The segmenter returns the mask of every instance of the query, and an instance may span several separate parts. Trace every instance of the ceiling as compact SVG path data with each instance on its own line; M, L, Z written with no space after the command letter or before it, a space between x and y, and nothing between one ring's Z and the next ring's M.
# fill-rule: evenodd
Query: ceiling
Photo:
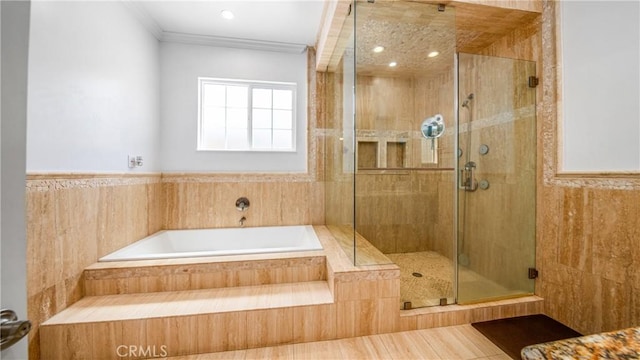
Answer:
M520 28L537 18L539 14L532 12L484 6L464 2L442 1L447 5L445 11L439 11L437 5L425 2L399 1L380 1L373 3L359 0L356 27L356 50L359 73L364 74L412 75L430 73L437 73L450 66L455 51L476 53L515 29ZM285 51L286 47L280 44L297 45L292 49L299 52L306 46L315 46L323 12L324 0L133 0L162 40L172 41L199 41L220 46L260 48L265 44L267 50ZM348 16L339 37L343 39L341 49L336 48L331 61L337 64L353 32L353 16ZM236 17L231 20L224 19L221 15L222 10L231 10ZM375 54L370 51L379 44L387 47L383 53ZM428 58L427 53L434 50L440 51L440 55L434 58ZM397 60L398 68L390 68L387 64Z
M430 76L452 68L455 52L481 53L495 42L517 30L526 31L539 17L539 13L527 11L485 6L469 3L447 1L449 5L439 9L439 5L420 1L379 1L372 3L363 0L357 2L355 28L355 53L358 75L410 76ZM339 38L346 41L338 41L327 64L321 63L319 68L335 71L340 64L342 51L351 46L354 29L352 15L343 20L346 25L341 27ZM384 46L384 51L379 53L371 51L377 46ZM427 55L433 51L438 51L439 55L431 58ZM393 62L397 63L395 67L388 66Z
M356 27L356 56L359 75L394 74L411 75L430 74L438 74L450 67L454 57L456 37L456 21L455 12L451 11L439 12L437 5L433 5L415 2L394 1L390 2L368 3L364 2L358 3ZM379 53L375 53L371 50L377 46L384 46L385 50ZM387 65L391 62L397 62L398 67L392 69ZM437 51L439 55L431 58L427 55L432 51Z
M321 19L324 1L320 0L250 0L220 1L139 1L138 4L157 26L162 33L173 33L222 38L228 38L257 41L307 45L314 46ZM235 16L232 20L223 19L220 14L222 10L231 10Z

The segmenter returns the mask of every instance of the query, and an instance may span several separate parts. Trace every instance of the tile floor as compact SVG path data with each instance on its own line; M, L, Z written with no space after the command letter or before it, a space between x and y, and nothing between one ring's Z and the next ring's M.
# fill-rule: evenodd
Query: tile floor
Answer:
M449 303L454 301L453 285L454 275L453 261L438 253L432 251L397 253L385 255L401 268L401 294L400 309L405 301L411 301L414 308L439 305L440 298L447 298ZM464 266L460 266L458 275L459 279L459 292L458 297L460 302L467 302L479 299L486 299L525 294L525 291L512 290L508 289ZM417 277L412 274L419 273L421 276Z
M172 357L173 360L206 360L229 359L307 359L312 360L335 359L359 359L366 360L389 359L408 359L487 360L510 360L507 355L470 325L454 326L402 332L326 341L284 345L271 347L206 354Z

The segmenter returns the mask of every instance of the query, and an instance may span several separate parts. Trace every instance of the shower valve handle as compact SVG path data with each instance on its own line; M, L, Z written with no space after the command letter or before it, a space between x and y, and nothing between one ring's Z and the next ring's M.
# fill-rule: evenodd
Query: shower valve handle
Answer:
M471 192L475 191L478 187L478 183L475 179L474 174L474 170L476 166L475 162L470 161L465 164L464 168L460 170L459 185L459 189Z

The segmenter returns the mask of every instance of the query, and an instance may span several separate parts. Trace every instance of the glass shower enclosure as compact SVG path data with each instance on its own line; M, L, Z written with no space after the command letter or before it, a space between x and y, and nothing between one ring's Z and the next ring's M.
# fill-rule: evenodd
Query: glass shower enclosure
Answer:
M395 263L401 270L401 309L429 306L475 302L533 293L533 281L527 278L527 268L533 267L535 236L535 89L528 88L528 77L535 74L535 63L457 52L455 7L412 2L355 2L340 35L342 47L321 79L324 95L326 224L356 266L364 266Z

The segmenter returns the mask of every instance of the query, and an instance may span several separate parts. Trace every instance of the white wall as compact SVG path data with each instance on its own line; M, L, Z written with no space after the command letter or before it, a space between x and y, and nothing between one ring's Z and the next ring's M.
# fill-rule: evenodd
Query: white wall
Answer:
M134 171L159 171L159 42L138 21L120 1L89 2L77 1L37 1L32 4L29 66L27 172L128 172L127 155L142 155L146 165Z
M197 171L272 172L306 172L307 92L306 53L296 54L238 49L164 42L161 45L161 168L166 172ZM198 77L208 77L253 80L293 82L297 82L297 124L296 153L288 153L196 151L197 137Z
M1 158L0 195L2 200L0 209L1 267L0 308L14 310L21 321L27 319L26 243L25 206L25 169L27 93L27 66L29 31L29 1L0 1L1 52L0 131ZM1 359L27 359L27 341L25 337L11 347L2 351L0 355Z
M585 172L612 171L640 171L640 1L561 1L562 44L563 108L562 122L563 134L562 145L563 149L561 171Z

